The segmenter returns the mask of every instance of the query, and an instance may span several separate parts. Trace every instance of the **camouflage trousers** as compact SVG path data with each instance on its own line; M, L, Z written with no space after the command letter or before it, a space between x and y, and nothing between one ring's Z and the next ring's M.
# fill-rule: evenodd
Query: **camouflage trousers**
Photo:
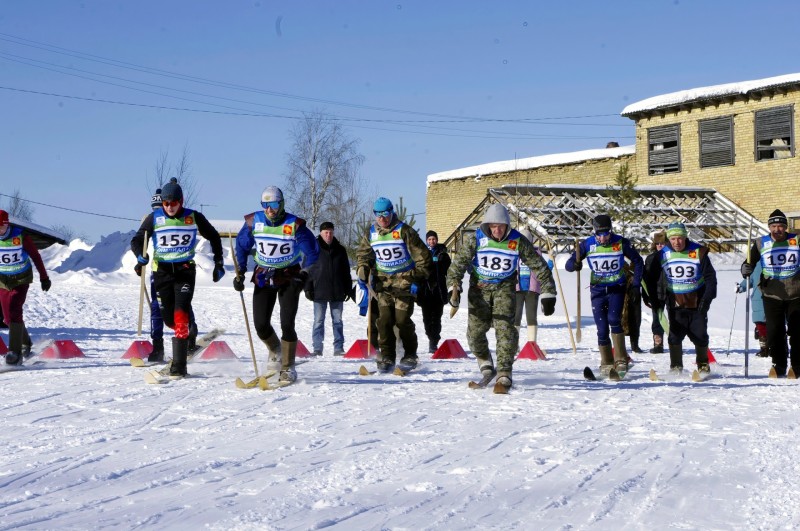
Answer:
M471 285L468 291L468 322L467 339L470 349L477 359L480 367L484 361L489 360L491 356L487 336L490 327L495 327L496 341L497 373L511 373L514 359L517 352L519 334L518 330L514 325L514 320L516 308L514 285L510 284L493 289L482 289Z
M418 344L414 323L411 318L414 308L414 300L412 296L399 296L387 291L377 292L378 310L377 327L378 331L380 352L381 359L389 361L396 361L396 342L394 327L398 327L398 333L406 356L416 355Z

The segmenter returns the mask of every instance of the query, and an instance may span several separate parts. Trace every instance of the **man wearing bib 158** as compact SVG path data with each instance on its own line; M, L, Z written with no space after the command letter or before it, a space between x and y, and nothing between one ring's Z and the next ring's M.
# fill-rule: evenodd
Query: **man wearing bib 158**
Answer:
M416 230L398 219L394 212L392 201L381 196L373 203L373 210L376 220L362 239L357 251L357 276L362 283L368 284L371 271L379 310L377 322L380 352L376 361L379 372L391 372L396 362L396 340L393 328L397 326L404 351L399 367L405 371L415 368L418 362L417 354L418 342L414 323L411 318L418 289L430 274L432 261L430 252Z
M212 275L213 281L217 283L224 274L221 238L202 213L183 207L183 192L176 179L172 178L161 190L162 206L146 216L131 242L131 250L136 256L139 264L148 264L149 256L143 255L145 231L150 235L153 246L153 283L157 294L164 323L174 330L172 345L173 356L169 375L173 380L187 376L186 366L189 343L191 306L195 284L196 271L194 259L198 233L210 242L215 266Z
M716 273L708 256L708 248L688 239L687 229L682 223L674 222L669 224L666 232L667 244L661 249L659 257L650 267L656 270L660 268L666 284L666 300L657 304L664 304L667 310L669 325L668 345L670 356L670 372L679 373L683 370L682 355L682 341L688 335L696 350L696 361L699 373L706 374L710 373L708 355L709 336L707 332L708 310L717 293L717 284ZM649 269L647 273L648 278L659 278ZM660 299L665 294L657 294Z
M769 234L763 236L755 241L750 251L749 259L741 267L741 272L744 277L750 276L756 263L761 261L762 271L759 279L755 279L761 289L767 330L767 348L771 355L776 377L784 377L787 372L786 336L788 323L791 368L795 378L800 376L800 273L800 248L797 234L788 232L788 219L782 211L776 210L770 214L768 221Z
M597 327L598 345L601 359L600 364L601 374L608 374L612 368L623 376L628 367L628 356L625 346L625 338L621 319L627 286L627 279L623 269L625 258L629 260L633 270L632 288L636 289L640 288L643 271L643 261L640 255L632 246L629 240L612 232L612 221L609 215L602 214L592 218L593 235L579 243L579 260L573 252L565 264L565 269L570 272L582 269L582 260L585 258L591 270L590 283L590 290L593 316Z
M255 285L253 295L253 319L256 332L268 349L270 362L276 362L280 351L281 369L279 381L289 383L296 381L295 359L298 339L295 327L295 322L300 294L309 276L308 270L318 259L319 249L316 239L304 220L285 211L282 189L269 185L261 194L261 205L263 209L245 216L245 221L236 238L236 254L238 270L232 286L238 291L244 291L244 276L247 271L247 259L253 249L255 266L251 279ZM280 318L281 336L279 340L270 322L276 301L280 303Z
M452 262L447 278L447 284L451 289L450 305L455 309L459 304L462 279L466 271L470 271L468 298L468 345L475 356L484 379L490 380L493 374L497 373L497 384L509 388L512 384L512 367L518 346L518 330L515 326L517 269L520 260L528 265L540 284L540 300L544 315L548 316L554 313L556 290L552 274L547 264L530 241L510 226L510 217L504 205L494 204L487 208L482 223L473 235L467 236ZM491 327L495 327L497 366L495 371L486 334Z

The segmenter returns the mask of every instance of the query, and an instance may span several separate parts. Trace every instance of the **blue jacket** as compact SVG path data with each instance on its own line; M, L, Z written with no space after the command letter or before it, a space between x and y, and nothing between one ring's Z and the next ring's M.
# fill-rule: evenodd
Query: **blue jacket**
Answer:
M756 264L750 277L751 286L752 290L750 294L751 302L751 318L753 323L766 322L762 294L757 282L754 282L754 279L759 279L762 271L762 266L759 260ZM743 279L738 286L743 293L747 288L747 279Z

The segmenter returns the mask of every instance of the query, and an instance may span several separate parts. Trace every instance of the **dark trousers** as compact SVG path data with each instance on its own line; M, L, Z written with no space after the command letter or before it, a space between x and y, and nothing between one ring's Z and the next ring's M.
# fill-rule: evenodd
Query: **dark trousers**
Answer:
M276 333L270 322L276 301L280 304L280 317L281 337L283 341L292 342L298 340L295 328L295 321L298 308L298 304L302 286L293 281L277 289L267 286L260 288L256 285L253 295L253 314L254 326L258 336L263 342Z
M194 264L187 262L173 264L161 262L153 275L153 281L160 305L161 315L165 324L174 330L175 337L179 339L188 339L189 333L190 315L192 311L191 303L193 298L196 272Z
M0 287L0 308L2 308L3 319L6 324L17 323L23 323L23 306L25 302L30 284L21 284L9 290Z
M629 288L628 291L626 300L627 310L627 319L628 335L630 336L631 344L638 344L638 342L640 335L642 312L641 307L641 297L640 288Z
M767 345L777 372L781 373L786 371L787 356L786 345L787 323L790 347L791 365L796 372L800 372L800 299L782 300L767 297L763 297L764 309L766 318L767 338Z
M659 310L664 311L663 307L652 306L651 310L652 316L652 321L651 330L654 335L664 336L664 330L659 319Z
M527 326L534 326L538 325L537 313L539 293L528 291L517 291L515 294L516 308L514 322L515 326L521 326L521 321L524 307Z
M430 341L434 341L438 342L441 338L441 332L442 326L441 321L443 313L444 304L439 300L421 300L419 303L422 313L424 327L426 335Z
M591 286L591 299L593 316L597 327L598 345L610 345L611 343L609 332L617 334L623 333L621 318L624 303L626 288L623 284L605 287L597 286Z
M707 331L707 314L694 309L670 308L668 312L670 330L668 338L668 344L673 345L681 345L684 338L688 335L690 339L695 346L703 346L707 347L709 343L709 337Z

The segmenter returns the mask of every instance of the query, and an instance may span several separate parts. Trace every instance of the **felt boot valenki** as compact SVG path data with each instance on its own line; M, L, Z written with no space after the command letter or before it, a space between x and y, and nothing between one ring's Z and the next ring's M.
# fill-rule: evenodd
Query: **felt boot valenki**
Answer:
M279 381L291 383L296 381L297 377L295 369L295 364L297 341L281 341L281 352L282 356L281 365L281 373L280 371Z

